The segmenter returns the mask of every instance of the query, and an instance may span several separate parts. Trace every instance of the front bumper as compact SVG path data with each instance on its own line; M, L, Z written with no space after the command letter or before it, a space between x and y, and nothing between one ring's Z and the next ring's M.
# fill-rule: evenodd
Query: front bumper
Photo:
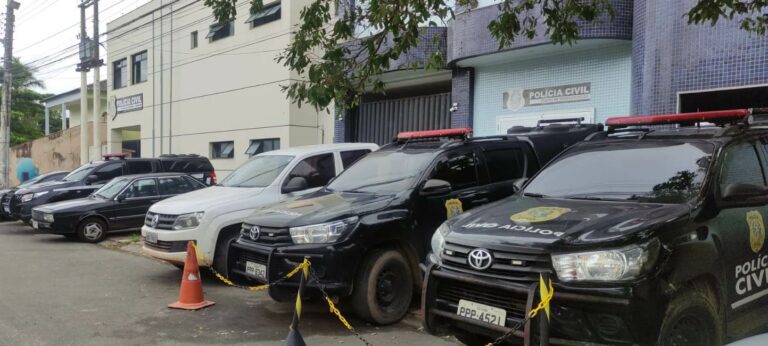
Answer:
M316 288L321 285L329 294L343 296L351 294L352 284L357 268L356 264L360 262L362 253L353 243L327 245L329 244L291 245L274 247L240 239L231 245L229 256L229 265L232 274L263 284L269 282L274 282L283 277L300 264L307 257L311 263L311 270L320 282L312 281L307 282L307 287ZM269 294L275 301L287 301L293 299L297 291L299 279L297 275L292 278L269 287ZM253 262L266 266L266 280L254 276L246 273L246 262Z
M550 340L551 344L651 344L655 343L666 306L657 288L662 286L656 282L644 282L630 287L576 287L555 283L555 293L551 303ZM523 319L539 301L538 286L536 282L511 282L448 270L433 265L427 267L423 286L422 307L425 327L432 333L440 333L456 329L493 338L499 337ZM500 308L508 312L504 327L456 315L460 299ZM529 344L537 331L538 317L524 325L514 336Z
M198 228L186 230L175 231L154 229L145 225L141 231L143 243L142 252L146 255L173 263L182 264L186 261L186 253L188 241L193 240L197 245L199 237L199 233ZM157 242L148 241L147 232L156 233ZM199 266L207 267L212 260L206 256L206 262L199 262ZM200 250L205 253L204 249Z

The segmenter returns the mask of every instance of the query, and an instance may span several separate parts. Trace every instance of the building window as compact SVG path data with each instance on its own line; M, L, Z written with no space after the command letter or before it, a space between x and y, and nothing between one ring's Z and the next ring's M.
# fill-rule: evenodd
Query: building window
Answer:
M220 23L214 24L210 26L210 30L206 38L211 42L234 35L234 21L230 21L225 23Z
M251 14L246 23L250 23L251 27L252 28L274 21L281 19L281 4L279 1L274 3L265 5L260 11Z
M225 142L214 142L210 143L211 149L211 158L216 159L223 159L234 158L234 141L227 141Z
M143 82L147 81L147 50L132 56L132 83L134 84Z
M194 49L198 47L198 31L193 31L191 34L190 39L191 37L191 49Z
M246 155L253 156L268 151L280 149L280 138L272 138L270 139L265 139L251 140L250 144L245 153Z
M125 87L127 84L127 75L128 71L127 66L127 59L124 58L113 63L113 89L117 89Z

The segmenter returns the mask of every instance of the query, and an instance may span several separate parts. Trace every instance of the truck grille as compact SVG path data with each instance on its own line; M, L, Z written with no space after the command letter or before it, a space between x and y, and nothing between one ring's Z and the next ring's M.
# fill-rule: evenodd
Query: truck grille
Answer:
M170 215L160 214L148 212L145 218L145 226L152 227L152 221L155 216L158 216L158 221L157 225L152 228L158 229L171 230L175 221L177 217L176 215Z
M255 226L259 228L258 236L255 240L250 237L251 231L255 225L244 223L241 230L242 240L252 243L257 243L263 245L274 246L293 245L289 230L288 228L274 228Z
M443 304L449 303L451 311L456 308L462 299L503 309L507 311L507 318L514 318L521 319L525 316L526 306L526 299L525 295L515 296L509 292L500 292L495 289L481 285L445 279L440 279L437 284L436 299Z
M237 267L245 268L246 261L254 262L260 264L267 265L268 259L268 255L252 252L240 251L237 258L239 263L238 263Z
M446 243L444 251L441 255L444 267L458 271L471 273L483 276L506 280L521 282L532 282L539 279L539 274L546 272L551 273L553 272L549 254L544 253L522 252L515 252L504 250L487 249L493 255L493 263L490 268L483 270L478 270L473 268L468 265L467 259L469 252L476 248L469 246L453 243Z

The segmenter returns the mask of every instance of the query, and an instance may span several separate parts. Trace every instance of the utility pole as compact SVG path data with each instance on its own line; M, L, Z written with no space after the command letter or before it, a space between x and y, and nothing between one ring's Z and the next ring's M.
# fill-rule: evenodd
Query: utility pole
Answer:
M102 156L102 150L100 132L101 106L100 69L103 63L100 57L99 34L99 19L98 0L93 0L93 58L91 67L94 67L93 82L93 90L94 94L93 99L93 140L95 152L94 154L95 158L100 159Z
M20 3L13 0L7 0L5 22L5 30L3 42L4 48L4 55L3 66L4 70L2 90L2 100L0 103L0 186L6 188L10 187L9 165L10 151L10 136L11 102L12 79L13 53L12 55L14 23L15 18L14 11L19 9Z
M90 69L92 58L92 43L87 36L86 29L86 9L89 5L89 0L83 0L79 5L81 11L80 40L79 52L80 58L80 62L75 70L81 72L80 105L80 163L84 164L90 161L87 136L87 119L88 101L87 78L87 74Z

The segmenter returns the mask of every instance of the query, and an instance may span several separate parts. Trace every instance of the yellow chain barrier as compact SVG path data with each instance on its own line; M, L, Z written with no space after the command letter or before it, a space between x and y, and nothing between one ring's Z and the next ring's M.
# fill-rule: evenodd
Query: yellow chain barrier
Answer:
M209 267L215 276L221 281L229 286L238 287L252 291L260 291L269 288L271 284L266 284L255 286L241 286L236 284L216 271L209 264ZM280 280L291 278L304 268L308 268L311 264L306 258L302 263L297 266ZM192 246L198 258L199 262L208 264L206 259L204 255L200 252L195 243L193 241Z
M328 303L330 310L332 314L336 315L339 320L347 329L351 331L355 329L351 326L351 325L344 317L341 313L340 311L335 305L331 299L331 298L326 296L325 298L327 303Z
M538 305L529 312L525 319L521 320L506 333L492 342L485 345L488 346L493 346L498 345L505 341L510 337L525 324L537 315L540 310L545 309L548 320L549 318L549 304L554 295L554 290L552 280L550 278L546 289L540 289L541 300ZM544 287L544 281L542 276L540 274L540 287Z
M554 294L554 290L553 287L552 282L553 281L549 280L548 285L547 295L543 297L542 298L540 302L537 306L536 308L532 309L529 313L529 317L532 318L536 316L539 311L540 310L548 307L548 305ZM542 282L543 284L543 279Z

